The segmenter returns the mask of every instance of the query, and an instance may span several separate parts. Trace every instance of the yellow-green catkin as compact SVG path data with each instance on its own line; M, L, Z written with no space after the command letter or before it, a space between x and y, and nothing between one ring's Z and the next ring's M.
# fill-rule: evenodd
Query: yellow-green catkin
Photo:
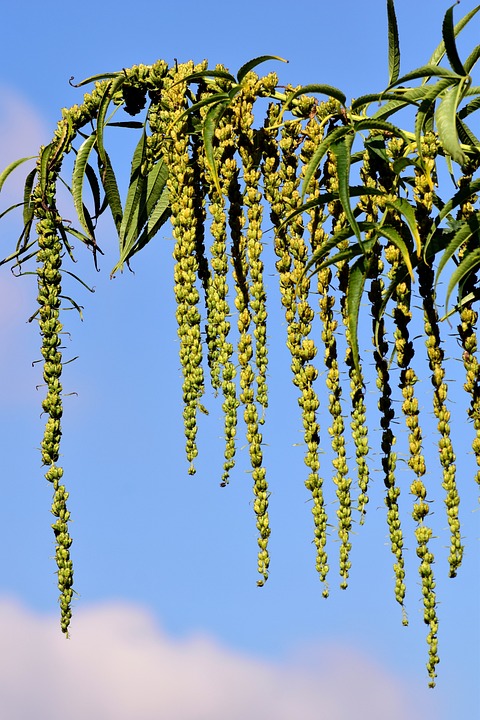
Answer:
M316 566L320 579L324 584L323 596L329 595L326 577L328 572L327 555L325 550L327 518L323 496L323 481L319 475L319 427L317 416L319 401L313 385L319 373L312 362L317 352L315 344L309 337L315 313L308 300L310 282L305 273L307 257L307 248L303 239L303 226L301 220L294 221L288 228L281 221L300 205L297 149L301 138L301 124L297 121L285 123L279 144L276 138L278 132L267 128L277 126L279 107L271 103L263 139L263 160L264 192L271 209L271 219L275 227L274 248L278 258L276 265L279 276L281 299L287 323L287 345L291 353L293 381L300 391L299 404L302 410L302 419L307 450L304 461L309 469L309 474L304 484L313 496L314 540L316 547ZM320 227L317 222L316 230L311 232L318 232Z
M475 475L475 480L480 487L480 373L477 352L478 347L476 327L479 313L474 309L475 300L463 302L460 312L460 322L457 327L463 350L462 358L466 376L464 388L470 396L470 404L468 410L468 416L472 420L475 432L475 436L472 446L478 469ZM474 205L478 199L478 195L472 194L461 204L458 214L458 220L466 220L475 212ZM463 293L464 298L475 291L478 281L478 273L472 272L464 282ZM478 247L477 239L473 236L460 250L459 254L461 258ZM468 188L472 179L472 174L466 174L460 178L458 183L461 190Z
M351 479L349 475L346 452L345 430L341 404L342 390L335 332L338 324L333 315L334 299L328 290L332 277L331 271L328 267L323 282L323 292L320 297L320 317L323 326L322 337L325 346L324 361L328 371L326 382L329 393L329 411L333 420L329 430L333 450L336 456L332 462L336 472L334 478L339 506L337 510L338 524L338 534L341 542L339 565L341 580L340 588L346 589L351 566L350 555L351 548L350 535L352 524ZM338 194L338 178L335 157L329 152L324 168L324 173L327 190ZM333 219L332 235L344 227L347 221L340 200L333 200L328 206Z
M419 290L423 305L427 353L433 388L433 408L440 436L439 445L439 456L443 474L442 486L446 493L445 501L449 526L451 535L449 560L450 576L454 578L462 561L463 551L458 513L460 500L456 480L456 459L453 449L450 430L450 413L446 404L448 387L445 382L444 353L441 343L440 330L435 301L434 271L430 264L422 261L418 264ZM436 180L435 159L438 147L434 133L428 133L422 140L423 169L415 168L415 182L414 195L416 202L416 217L418 230L422 241L427 236L434 222L430 216L433 203L433 184Z
M416 476L409 489L416 500L411 514L418 525L416 530L417 546L417 554L421 561L419 571L422 581L422 589L424 608L424 622L430 626L427 641L429 645L429 657L427 668L431 679L430 686L434 687L435 669L438 660L438 644L437 640L438 622L436 611L435 585L432 567L435 558L428 548L428 542L432 535L432 530L425 524L430 510L429 505L426 501L427 491L423 480L426 470L425 461L422 450L422 434L418 419L419 413L418 401L414 394L414 386L419 379L411 365L414 354L414 347L409 337L408 326L411 318L410 303L411 290L409 281L397 283L396 292L397 304L393 312L396 328L394 332L397 362L400 369L400 386L403 398L402 409L409 432L409 456L408 464ZM388 245L385 252L387 259L392 265L392 273L398 267L400 257L398 248Z
M436 611L436 603L435 584L432 567L435 558L428 548L428 543L432 536L432 529L420 523L415 532L417 543L417 555L421 562L419 568L419 573L421 578L424 607L424 621L429 627L429 632L427 636L427 642L429 646L429 656L427 664L427 668L430 679L429 685L431 688L435 687L436 667L439 662L438 651L438 619ZM415 507L420 508L427 503L419 502ZM419 511L420 518L424 510Z
M391 550L395 558L394 568L395 578L395 598L402 608L402 623L408 625L408 620L404 604L406 591L405 578L405 565L403 553L404 541L400 518L398 499L401 492L396 480L397 454L394 450L396 439L392 426L396 414L393 408L389 361L389 345L387 339L384 318L381 313L384 287L382 276L384 265L382 258L382 244L377 240L370 263L369 271L370 287L368 295L371 305L373 354L377 376L375 384L380 394L377 406L381 414L380 425L382 430L381 441L383 479L386 490L385 501ZM368 148L364 153L360 174L364 186L382 190L393 199L396 193L395 176L388 161L380 158L378 154ZM365 212L367 221L377 222L381 203L385 209L384 201L375 195L367 195L361 198L361 208ZM399 152L401 148L387 145L385 150L391 155Z
M181 79L194 71L193 63L186 63L171 71L170 76L164 80L161 108L158 112L158 126L168 133L162 146L165 161L169 169L167 184L170 196L171 218L175 243L173 254L176 262L174 270L174 289L177 306L176 313L180 343L180 359L183 375L184 421L187 459L190 463L189 474L195 474L193 462L198 453L196 440L197 432L197 413L204 390L204 377L202 363L201 316L198 306L200 296L195 283L198 271L197 240L198 199L195 195L196 189L194 170L190 161L190 145L185 118L178 123L173 122L185 109L186 84Z
M236 165L234 157L235 147L231 114L227 110L215 132L217 144L215 148L215 160L222 192L220 196L207 168L206 175L209 185L209 213L211 217L210 232L212 239L210 250L211 271L207 287L207 302L208 314L206 331L208 348L208 358L213 389L222 389L223 399L222 409L224 414L225 456L221 484L226 485L235 462L238 400L235 381L236 369L232 361L233 345L228 339L231 328L227 278L229 263L227 249L227 214L224 201L228 196L231 184L234 180Z
M57 232L61 221L56 208L56 182L64 154L68 149L74 134L71 118L65 116L58 125L52 145L41 149L38 164L38 183L33 193L32 200L35 216L39 219L37 225L38 243L37 262L39 317L39 325L42 338L43 376L47 386L47 394L41 405L48 416L41 447L43 465L47 466L46 479L53 484L54 493L51 511L56 519L52 526L56 542L57 584L60 592L61 628L67 636L71 618L71 604L73 596L73 565L70 555L71 538L68 526L70 515L66 504L68 493L62 481L63 469L58 464L61 434L61 419L63 412L61 375L62 371L62 354L60 350L62 327L59 317L61 305L61 262L62 246Z
M271 532L268 511L269 494L262 450L263 436L259 429L260 420L255 395L255 368L259 371L262 356L266 359L266 344L264 356L257 354L255 363L252 329L258 348L266 338L259 329L266 321L266 312L263 308L263 264L261 260L261 212L257 206L258 183L255 168L249 166L248 153L254 149L246 141L253 121L252 109L255 98L256 76L252 73L245 82L245 86L232 105L232 120L236 135L244 137L242 163L247 174L244 194L240 189L238 168L234 173L229 188L229 223L231 232L233 272L235 283L235 305L238 314L237 321L239 336L237 348L240 371L240 401L243 405L253 482L254 508L258 533L258 571L262 578L256 582L261 587L267 579L270 560L268 549L268 540ZM246 231L244 227L247 215L248 221ZM261 386L257 377L259 391ZM244 205L248 208L245 214Z

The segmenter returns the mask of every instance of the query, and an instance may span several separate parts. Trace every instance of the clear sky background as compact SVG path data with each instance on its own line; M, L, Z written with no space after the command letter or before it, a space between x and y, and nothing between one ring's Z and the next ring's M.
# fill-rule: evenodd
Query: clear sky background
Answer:
M38 327L25 322L35 310L35 278L14 279L6 268L0 268L0 428L1 432L0 573L0 707L7 720L68 717L95 720L256 720L260 718L316 720L450 720L477 716L480 666L478 520L471 429L463 409L462 376L455 343L449 345L451 393L466 552L464 564L455 580L447 579L445 515L439 493L435 512L440 663L437 689L428 691L425 665L427 650L412 528L407 549L407 608L411 625L404 629L393 593L394 582L380 473L374 474L366 525L354 530L350 589L339 590L335 565L338 546L331 531L331 597L324 601L314 567L310 506L305 488L301 424L290 376L281 315L272 307L269 342L271 403L265 428L265 453L271 488L271 577L263 590L256 587L256 540L247 449L242 450L229 488L219 488L222 462L221 404L208 395L209 418L202 420L197 476L189 477L183 451L181 384L172 287L172 242L169 225L124 275L108 279L118 245L109 222L97 233L105 256L97 274L79 247L77 272L97 289L92 297L77 284L68 288L85 308L83 324L73 311L66 319L65 358L80 356L64 373L65 400L63 462L70 499L76 591L71 641L65 641L58 626L49 487L44 480L38 448L43 430L41 380ZM289 65L269 64L286 84L325 82L341 88L349 98L384 88L387 82L386 10L384 0L288 3L245 0L235 4L206 1L161 4L157 2L68 4L46 0L42 3L8 4L2 9L0 56L0 167L48 142L62 107L81 101L82 94L67 81L158 59L221 62L234 71L252 57L271 53L289 59ZM398 6L403 72L425 63L438 43L447 2L400 0ZM424 418L430 482L437 487L441 481L435 461L435 433L425 373ZM20 226L3 221L0 236L2 258L10 252ZM475 19L460 44L468 53L478 41L480 20ZM21 190L21 174L8 185L2 208ZM407 517L409 474L400 470ZM455 17L466 15L475 3L463 0ZM374 383L369 384L370 406L376 404ZM380 439L373 414L372 443ZM126 183L129 161L118 175Z

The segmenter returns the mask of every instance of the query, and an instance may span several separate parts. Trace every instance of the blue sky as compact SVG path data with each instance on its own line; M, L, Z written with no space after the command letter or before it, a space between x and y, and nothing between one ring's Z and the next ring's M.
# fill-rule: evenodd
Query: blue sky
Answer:
M464 565L454 581L447 579L445 519L440 498L435 517L438 528L436 572L440 622L440 663L437 689L428 691L425 664L427 650L413 540L407 554L407 607L411 626L404 628L393 595L393 576L380 474L375 475L366 524L354 536L349 590L339 590L332 561L330 599L324 601L315 571L298 408L290 379L282 316L272 307L270 331L270 405L265 432L267 465L271 486L271 577L263 590L256 587L256 543L247 450L243 449L229 488L219 488L222 460L220 403L208 396L209 417L202 421L197 475L189 477L183 451L180 372L172 290L172 241L168 225L133 266L135 272L108 279L118 245L108 221L98 235L105 254L98 275L85 257L75 270L97 289L93 297L72 284L76 299L85 305L84 322L68 313L65 358L80 356L66 368L63 460L70 501L77 596L70 643L64 641L56 624L56 589L49 507L50 490L43 478L38 449L42 432L40 374L37 326L25 322L35 309L34 278L15 279L1 267L0 427L3 441L0 564L0 702L13 720L27 720L38 707L55 720L63 704L50 705L53 693L72 705L71 717L147 719L158 717L186 720L229 718L370 718L441 720L473 716L478 697L479 655L479 610L478 513L470 448L472 428L466 424L455 342L449 346L451 394L466 551ZM254 56L274 53L290 61L275 68L284 83L324 82L340 87L349 98L385 87L387 80L386 14L384 1L319 3L247 2L230 6L215 2L168 4L145 2L112 6L86 1L77 7L47 0L28 7L11 3L2 10L3 39L0 49L0 167L48 142L61 108L80 101L82 94L67 81L158 59L222 62L233 71ZM437 44L447 3L402 0L398 6L403 72L424 63ZM426 451L432 459L432 484L441 482L435 466L435 435L425 374ZM3 223L1 256L9 253L16 228L12 221ZM478 19L459 44L469 52L478 38ZM466 14L475 3L463 0L455 17ZM408 472L399 472L407 489ZM15 180L5 191L14 196ZM337 549L332 534L332 560ZM369 403L375 403L373 383Z

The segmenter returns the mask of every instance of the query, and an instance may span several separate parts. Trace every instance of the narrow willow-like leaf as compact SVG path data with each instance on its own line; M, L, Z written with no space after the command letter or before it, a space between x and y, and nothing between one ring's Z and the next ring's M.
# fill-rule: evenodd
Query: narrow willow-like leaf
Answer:
M383 101L397 101L400 99L396 93L392 92L388 93L382 92L380 93L372 93L363 95L355 99L352 103L350 109L352 113L357 111L373 103L379 103Z
M394 200L386 200L384 204L395 209L402 214L405 219L416 244L417 252L417 256L420 257L422 248L421 247L421 241L417 224L414 210L406 198L397 198Z
M383 235L386 239L390 241L400 250L402 257L411 277L412 281L414 281L413 269L411 259L411 253L405 242L395 227L390 226L380 225L377 230L378 234Z
M48 175L48 168L49 164L54 148L53 142L42 148L40 152L40 163L39 182L41 191L43 196L45 194Z
M85 176L88 182L91 191L94 204L94 217L97 218L102 214L103 210L107 207L107 203L101 203L100 192L100 188L97 176L92 166L88 162L85 167Z
M476 234L480 242L480 213L475 213L466 220L455 234L439 261L436 273L435 281L435 285L437 285L441 274L445 266L461 246L473 236Z
M415 118L415 134L418 154L421 159L422 157L422 133L426 124L433 113L436 99L451 85L451 80L447 79L438 81L433 87L427 86L425 89L429 90L423 101L421 102Z
M480 5L472 10L457 23L454 28L454 37L457 37L461 31L480 9ZM445 44L443 39L432 55L429 61L429 65L437 66L445 55Z
M418 106L421 101L430 93L432 92L433 86L422 86L415 88L394 88L392 92L385 92L381 94L384 99L389 101L375 113L372 117L378 119L386 118L403 108L412 105Z
M394 4L393 0L387 0L388 34L388 54L389 76L389 85L392 85L398 79L400 68L400 56L399 37L397 21Z
M464 67L467 74L470 74L473 68L477 62L480 57L480 45L477 45L474 49L470 54L464 63Z
M448 69L431 65L425 65L410 72L398 79L391 86L400 85L411 80L423 77L435 77L450 78L453 80L458 80L463 76Z
M215 159L213 143L216 128L221 118L227 109L228 103L219 103L210 109L205 117L202 129L205 153L206 162L211 174L213 181L220 198L222 196L222 192Z
M480 142L467 125L459 118L457 113L456 122L456 127L459 139L464 145L469 145L480 150Z
M115 77L106 87L98 108L96 127L97 131L97 150L103 164L106 165L106 153L104 145L104 128L106 124L106 117L108 109L114 94L119 91L126 79L126 75L122 74Z
M131 219L127 235L121 237L120 259L112 274L117 270L122 268L123 264L142 247L144 247L156 233L161 226L168 218L169 195L166 186L168 170L164 162L160 161L152 168L147 177L142 183L142 191L137 195L130 209Z
M288 63L288 60L278 56L268 55L264 55L255 58L244 64L239 70L237 74L237 81L240 85L246 75L252 70L259 65L267 61L272 60Z
M199 101L194 103L179 115L173 119L166 132L166 135L168 135L172 127L176 125L186 117L194 113L198 110L208 105L215 105L230 100L230 93L219 92L203 98Z
M349 327L353 362L355 369L360 372L359 352L358 341L358 327L360 306L364 290L367 273L366 265L364 256L362 256L350 268L347 293L348 325Z
M23 220L25 228L32 223L34 217L34 213L33 208L31 202L31 197L34 183L37 172L37 168L34 168L27 176L25 181L24 188L24 196L23 194L24 201ZM27 232L26 241L28 241L29 232Z
M302 200L305 195L309 186L310 182L314 175L323 157L330 148L333 143L344 137L351 132L351 127L347 126L341 126L343 127L336 128L326 136L326 138L319 144L305 169L305 172L301 192Z
M323 259L329 255L331 251L338 246L342 242L355 234L352 227L349 225L342 228L337 232L331 236L315 250L307 263L305 267L305 273L315 265L315 273L322 267L326 266L329 262L323 262ZM365 233L369 232L376 228L376 223L364 221L358 223L360 230ZM354 246L350 246L346 252L353 251L354 248L358 248L358 252L352 252L352 257L362 251L359 244L355 244ZM368 242L363 244L368 248ZM334 258L340 258L337 254ZM343 259L349 259L346 255Z
M289 109L295 99L302 95L315 93L321 94L337 99L344 107L346 103L346 95L340 90L330 85L322 84L311 84L298 88L290 94L289 94L283 106L283 111Z
M99 157L100 167L100 176L108 205L110 209L118 233L122 222L123 213L119 190L114 171L108 154L104 151L104 162Z
M36 158L38 156L28 156L30 157L25 157L14 161L6 167L0 175L0 192L2 188L6 179L17 167L25 162Z
M135 232L135 225L138 225L138 218L140 205L146 182L146 178L142 171L142 166L145 160L146 148L146 133L143 131L135 149L132 159L129 186L123 212L123 216L119 234L120 252L121 253L129 235L133 221L134 227L133 232Z
M480 87L476 87L474 88L470 88L466 95L469 95L472 89L478 93L478 97L471 101L466 105L458 111L458 117L462 119L466 117L474 112L480 108Z
M452 6L446 11L442 27L442 35L446 54L453 71L463 76L468 75L460 59L456 45L455 38L455 31L453 23L453 9L457 3Z
M359 243L355 243L331 256L316 266L312 275L323 269L332 265L337 265L338 263L349 262L354 258L360 255L366 255L372 250L374 245L377 240L376 237L366 241L361 245ZM349 234L353 235L353 231Z
M350 174L350 152L354 139L354 133L349 133L340 140L332 144L331 151L336 156L339 193L339 198L347 218L363 250L363 245L361 232L350 204L350 186L349 182Z
M173 87L184 82L186 83L195 82L205 79L205 80L212 79L224 79L236 84L236 81L233 75L226 71L218 70L203 70L201 71L195 72L185 76L171 85Z
M72 186L71 190L75 209L79 220L82 227L90 237L91 229L85 217L83 198L83 184L89 156L92 149L96 141L96 134L92 133L82 144L79 149L76 158L73 170L72 179Z
M6 210L2 211L0 215L0 219L5 216L12 211L20 207L24 207L24 202L20 202L12 205L8 208Z
M435 118L440 141L443 148L452 158L456 162L461 166L465 165L466 161L466 157L461 147L458 137L456 126L456 114L458 106L464 95L465 88L468 86L469 78L463 78L453 87L448 90L442 99L435 113Z
M89 77L76 84L72 83L73 76L70 78L69 83L72 87L78 88L90 83L95 82L117 78L118 76L123 74L118 71L111 73L103 73L92 76Z
M445 311L448 312L448 308L449 300L454 288L466 278L468 274L476 270L480 265L480 248L470 251L462 260L451 275L447 289L445 301Z

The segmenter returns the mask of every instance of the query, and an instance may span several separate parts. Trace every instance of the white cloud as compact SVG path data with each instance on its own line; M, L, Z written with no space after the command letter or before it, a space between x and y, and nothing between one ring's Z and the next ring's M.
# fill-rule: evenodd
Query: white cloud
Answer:
M245 655L223 646L204 634L180 639L168 637L145 610L131 605L114 603L77 610L71 639L67 641L61 636L56 619L35 614L10 599L0 602L0 705L3 717L13 720L65 720L170 720L354 720L358 718L373 720L419 720L435 716L426 714L416 696L418 688L409 686L367 656L349 647L327 645L303 652L287 662L275 663Z

